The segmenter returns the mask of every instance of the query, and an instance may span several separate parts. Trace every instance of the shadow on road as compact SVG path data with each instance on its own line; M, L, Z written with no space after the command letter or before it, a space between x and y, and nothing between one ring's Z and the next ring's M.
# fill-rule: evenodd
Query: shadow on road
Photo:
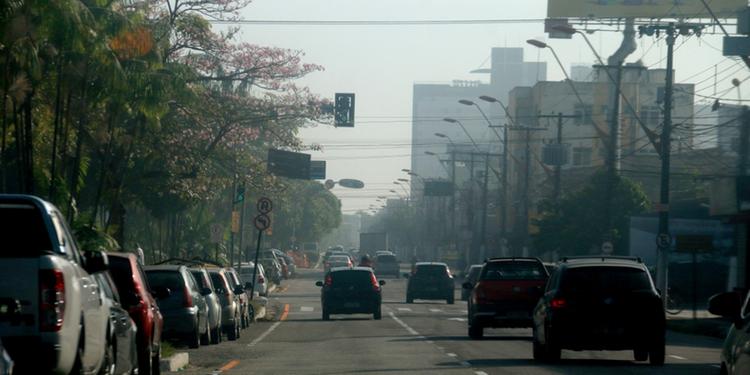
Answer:
M629 367L640 370L653 370L651 372L661 374L667 373L682 374L702 374L711 373L713 363L669 363L662 366L652 366L645 362L639 362L619 360L587 359L563 359L555 363L541 363L532 359L512 358L514 359L470 359L466 360L474 367L481 368L506 367L537 367L541 366L547 370L556 371L567 374L587 372L598 373L604 371L608 368L620 368Z

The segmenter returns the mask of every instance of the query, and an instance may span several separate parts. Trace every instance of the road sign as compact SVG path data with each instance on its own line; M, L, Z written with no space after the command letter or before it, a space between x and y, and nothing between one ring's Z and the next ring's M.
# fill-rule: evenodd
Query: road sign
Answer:
M261 214L256 216L254 220L254 224L256 228L257 229L262 232L269 228L271 225L271 221L270 217L264 214Z
M231 222L231 231L234 233L239 233L240 229L240 212L238 211L232 211Z
M310 155L308 154L272 149L269 149L268 156L268 163L267 168L269 173L279 176L295 179L310 180Z
M310 180L326 180L326 161L310 161Z
M336 182L330 179L329 179L325 181L324 185L327 190L330 190L335 187Z
M259 213L265 215L269 213L273 210L273 205L272 201L268 198L260 198L257 202L257 209Z
M662 233L657 236L657 243L658 247L662 249L666 249L670 247L672 240L670 234L666 233Z
M354 189L360 189L364 188L364 184L362 181L354 179L341 179L343 180L339 180L338 184L343 187Z
M223 238L223 228L221 224L215 223L211 225L210 230L210 242L216 244L221 242Z

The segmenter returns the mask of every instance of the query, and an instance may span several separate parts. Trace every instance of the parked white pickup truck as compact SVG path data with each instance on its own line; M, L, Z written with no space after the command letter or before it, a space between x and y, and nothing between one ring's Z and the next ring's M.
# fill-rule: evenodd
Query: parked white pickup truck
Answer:
M54 373L58 374L79 373L97 373L103 364L109 326L109 310L102 302L98 284L91 274L107 270L107 258L103 252L80 252L62 215L53 205L33 196L0 194L0 313L0 336L18 371L25 373Z

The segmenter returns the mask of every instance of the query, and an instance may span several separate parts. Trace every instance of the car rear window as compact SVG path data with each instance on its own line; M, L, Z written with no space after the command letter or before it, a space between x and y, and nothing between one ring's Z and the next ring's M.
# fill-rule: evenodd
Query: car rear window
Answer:
M476 281L482 269L482 267L474 267L470 268L467 278L470 282L472 282Z
M535 262L502 261L500 262L489 262L484 265L480 280L541 280L547 277L543 265Z
M52 247L48 232L43 220L42 215L35 206L28 204L0 204L0 236L3 242L2 250L0 250L0 258L12 258L37 257L43 253L52 251Z
M153 287L164 287L168 288L171 292L179 292L183 291L185 287L185 283L179 271L146 271L147 276L149 284Z
M329 262L333 263L334 262L340 262L347 263L349 260L349 258L344 256L334 256L329 259Z
M197 283L200 289L201 288L208 288L213 289L210 283L210 281L205 278L205 276L202 271L192 271L193 270L190 271Z
M435 276L447 276L448 272L446 266L442 265L417 265L415 276L428 276L426 277Z
M381 255L377 257L377 262L380 263L396 263L397 261L396 257L393 255Z
M210 272L209 274L215 288L220 290L222 291L226 291L228 287L224 278L218 273L216 273Z
M646 271L640 269L627 267L580 267L569 269L563 274L560 287L563 292L581 294L596 294L652 290L652 285Z
M123 294L128 293L135 293L133 275L131 271L130 259L114 256L108 257L109 263L109 268L110 272L119 292Z
M332 283L333 287L345 285L363 286L367 286L371 285L372 280L372 276L370 272L364 271L339 271L331 273Z

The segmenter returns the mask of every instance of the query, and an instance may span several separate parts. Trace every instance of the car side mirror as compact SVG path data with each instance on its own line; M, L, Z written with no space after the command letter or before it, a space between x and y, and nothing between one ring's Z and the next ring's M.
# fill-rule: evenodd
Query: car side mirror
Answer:
M214 292L209 288L207 287L201 289L201 295L205 296L209 295Z
M469 290L473 289L473 284L469 282L465 282L462 284L462 288L465 289Z
M168 298L171 294L171 290L169 288L162 286L158 286L154 287L152 292L153 296L157 298L158 299L164 299Z
M315 284L316 286L321 287L324 285L322 281L317 281Z
M382 286L386 284L386 281L384 280L379 280L378 282L380 286Z
M741 297L739 293L733 292L727 292L723 293L717 294L709 298L709 307L708 309L711 314L718 315L731 320L734 324L739 326L742 321L740 313L741 307Z
M88 273L92 274L100 272L107 271L109 264L107 256L104 252L100 251L86 251L85 254L85 263L84 268Z

